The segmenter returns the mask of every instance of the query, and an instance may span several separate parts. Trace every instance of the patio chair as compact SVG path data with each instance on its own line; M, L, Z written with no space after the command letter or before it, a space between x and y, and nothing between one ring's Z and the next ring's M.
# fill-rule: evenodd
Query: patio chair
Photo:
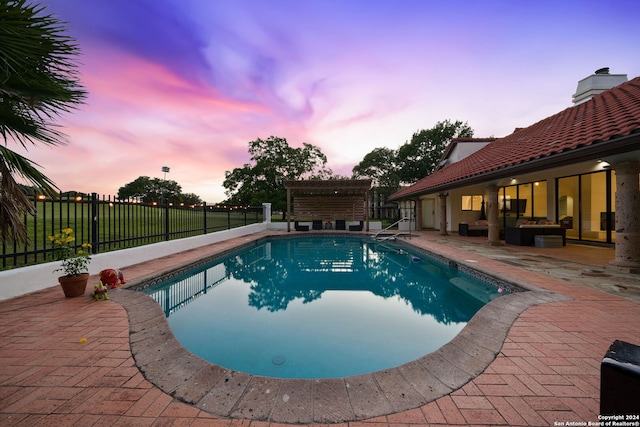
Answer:
M309 226L307 225L301 225L297 222L299 221L295 221L294 223L294 227L296 231L309 231Z
M349 227L349 231L362 231L363 229L363 221L359 221L359 224L357 225L350 225Z
M322 220L313 220L312 222L312 226L313 230L321 230L322 228Z
M337 219L335 222L335 229L338 230L346 230L346 224L345 220Z

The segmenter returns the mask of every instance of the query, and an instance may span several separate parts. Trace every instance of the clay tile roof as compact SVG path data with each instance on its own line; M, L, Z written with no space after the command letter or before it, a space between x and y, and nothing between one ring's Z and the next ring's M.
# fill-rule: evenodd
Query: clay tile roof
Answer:
M593 97L590 101L573 106L528 127L516 129L511 135L498 139L460 161L450 164L413 184L393 194L389 199L394 200L427 192L443 191L467 183L477 183L472 180L503 178L534 162L538 170L551 166L555 158L571 162L563 154L599 149L607 145L613 145L621 137L635 134L640 136L640 76ZM537 161L543 162L538 166Z

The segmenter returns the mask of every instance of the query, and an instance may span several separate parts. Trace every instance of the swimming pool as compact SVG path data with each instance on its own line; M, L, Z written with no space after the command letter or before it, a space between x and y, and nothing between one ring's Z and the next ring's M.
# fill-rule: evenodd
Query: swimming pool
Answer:
M305 236L268 239L243 248L144 290L163 307L175 336L189 351L219 366L256 375L283 378L331 378L361 374L397 366L436 350L454 337L484 304L502 294L507 293L508 289L474 279L443 262L435 261L402 245L349 236Z

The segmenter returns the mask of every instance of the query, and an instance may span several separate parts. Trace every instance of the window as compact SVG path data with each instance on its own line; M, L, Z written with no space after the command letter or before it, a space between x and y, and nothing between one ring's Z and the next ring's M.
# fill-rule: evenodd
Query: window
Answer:
M482 206L483 199L483 195L462 195L462 211L480 211Z
M538 220L543 219L547 219L547 186L546 181L535 181L504 187L500 190L498 200L499 204L500 222L505 227L513 227L517 225L518 219Z

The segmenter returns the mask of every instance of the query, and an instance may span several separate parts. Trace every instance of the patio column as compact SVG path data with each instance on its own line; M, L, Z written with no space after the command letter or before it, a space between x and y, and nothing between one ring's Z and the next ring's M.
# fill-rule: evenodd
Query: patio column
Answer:
M640 161L631 161L613 165L616 176L615 217L616 240L615 245L615 259L609 263L616 267L621 268L632 273L640 274L640 185L639 181L640 167Z
M271 203L263 203L263 222L266 223L271 223Z
M420 199L416 200L414 200L414 215L415 213L414 223L415 229L418 230L422 229L422 204Z
M439 234L444 236L448 235L447 228L447 208L446 210L447 203L447 199L448 193L439 193L440 203L440 232Z
M487 185L488 194L487 209L488 231L488 243L491 245L496 246L503 245L500 239L499 216L498 191L498 185Z

